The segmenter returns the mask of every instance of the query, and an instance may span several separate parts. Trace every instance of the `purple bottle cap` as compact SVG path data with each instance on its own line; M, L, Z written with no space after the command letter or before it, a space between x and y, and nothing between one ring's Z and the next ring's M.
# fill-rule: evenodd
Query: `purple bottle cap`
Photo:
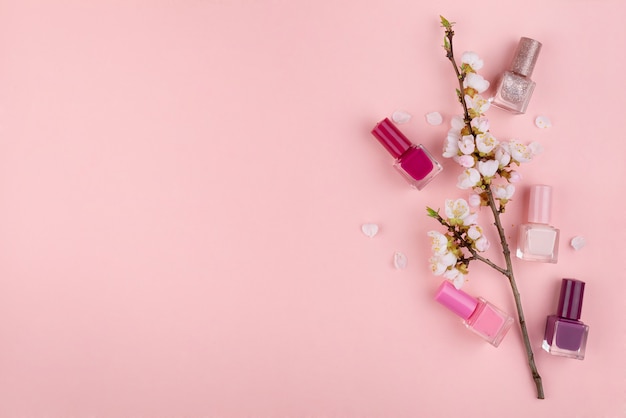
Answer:
M435 300L443 305L465 320L469 318L475 310L478 304L477 299L462 291L457 289L448 281L444 281L439 287L435 296Z
M534 39L522 37L519 42L510 68L511 71L526 77L530 77L534 69L542 44Z
M557 311L557 315L564 318L575 320L579 320L581 316L582 305L585 285L585 282L574 279L563 278L561 286L561 289Z
M551 186L545 185L533 185L530 190L528 213L528 221L531 223L536 223L549 224L551 211L551 198L552 190Z
M399 158L408 149L413 145L397 128L387 117L376 125L372 131L373 136L381 143L394 158Z

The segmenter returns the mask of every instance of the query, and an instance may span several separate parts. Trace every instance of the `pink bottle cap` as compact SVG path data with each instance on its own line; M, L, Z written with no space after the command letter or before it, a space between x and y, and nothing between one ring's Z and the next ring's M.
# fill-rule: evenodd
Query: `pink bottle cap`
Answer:
M478 304L477 299L462 291L457 289L448 281L444 281L440 286L435 296L435 300L443 305L465 320L469 318L475 310Z
M381 143L394 158L399 158L408 149L413 145L397 128L387 117L376 125L372 131L373 136Z
M550 220L551 206L551 196L552 190L551 186L543 185L533 185L530 191L528 211L528 221L531 223L549 224Z

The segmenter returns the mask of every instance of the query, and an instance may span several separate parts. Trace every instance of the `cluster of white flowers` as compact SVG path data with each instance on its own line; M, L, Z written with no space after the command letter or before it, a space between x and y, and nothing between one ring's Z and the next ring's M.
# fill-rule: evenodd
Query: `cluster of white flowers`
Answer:
M542 151L539 143L524 144L517 140L499 141L489 131L489 121L484 115L491 103L481 95L489 88L489 82L476 72L483 67L483 61L475 52L466 52L462 55L460 71L463 82L463 91L459 93L459 99L464 102L467 110L467 116L454 116L443 147L443 156L452 159L464 168L458 178L457 187L464 190L470 190L469 202L463 199L446 200L445 213L447 219L440 217L440 222L449 229L445 234L434 231L427 232L432 240L432 250L434 254L429 260L433 274L444 277L452 281L457 289L461 287L465 281L468 265L475 253L486 251L489 247L489 242L483 234L483 230L477 223L477 213L470 211L470 207L475 208L489 205L487 190L490 189L494 200L498 202L501 212L515 193L515 184L522 178L511 166L527 162ZM463 247L472 254L463 253ZM505 179L497 184L496 179Z
M434 254L429 260L432 272L438 276L442 275L453 282L458 290L464 285L468 262L462 251L462 246L469 246L480 253L489 249L489 241L483 234L482 228L476 223L478 214L471 212L469 203L463 199L456 200L446 200L445 207L445 222L449 227L449 231L445 234L435 231L427 232L432 240L432 250Z
M463 96L470 120L466 121L463 116L455 116L451 122L451 127L447 135L444 146L443 157L451 158L465 169L458 178L457 186L462 189L475 189L479 191L482 185L491 184L495 177L505 178L508 184L504 186L493 186L494 196L503 205L514 195L515 187L511 184L519 181L520 177L519 173L511 168L513 164L517 165L530 161L533 157L541 152L540 144L534 142L526 145L515 139L508 141L498 141L489 131L489 120L483 115L490 108L490 102L480 95L489 88L489 82L475 72L483 67L483 62L475 52L465 52L462 56L460 69L463 79Z

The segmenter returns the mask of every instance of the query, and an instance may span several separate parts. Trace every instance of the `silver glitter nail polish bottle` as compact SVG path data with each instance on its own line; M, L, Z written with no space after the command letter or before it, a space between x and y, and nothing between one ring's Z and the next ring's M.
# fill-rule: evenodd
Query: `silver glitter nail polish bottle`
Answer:
M532 73L538 57L542 44L534 39L522 37L517 47L510 69L503 74L498 84L493 103L496 106L516 114L521 114L525 113L536 83L530 79Z

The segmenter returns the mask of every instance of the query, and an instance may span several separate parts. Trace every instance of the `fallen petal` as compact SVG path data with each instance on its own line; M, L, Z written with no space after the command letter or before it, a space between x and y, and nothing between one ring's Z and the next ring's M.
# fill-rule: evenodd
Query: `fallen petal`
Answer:
M406 255L400 252L396 251L394 254L394 265L396 269L402 270L406 268L408 260L407 259Z
M553 125L552 124L550 120L547 116L539 115L535 120L535 124L537 127L542 129L549 128Z
M579 250L585 246L586 245L586 241L584 237L580 236L575 236L577 237L572 238L570 242L570 244L575 250Z
M361 226L361 228L362 232L367 236L371 238L372 238L378 233L379 229L378 225L374 223L366 223Z
M440 125L443 121L442 115L438 112L432 112L425 115L426 121L431 125Z
M408 123L412 117L412 115L406 112L401 110L396 110L392 115L392 119L394 123L401 124Z

